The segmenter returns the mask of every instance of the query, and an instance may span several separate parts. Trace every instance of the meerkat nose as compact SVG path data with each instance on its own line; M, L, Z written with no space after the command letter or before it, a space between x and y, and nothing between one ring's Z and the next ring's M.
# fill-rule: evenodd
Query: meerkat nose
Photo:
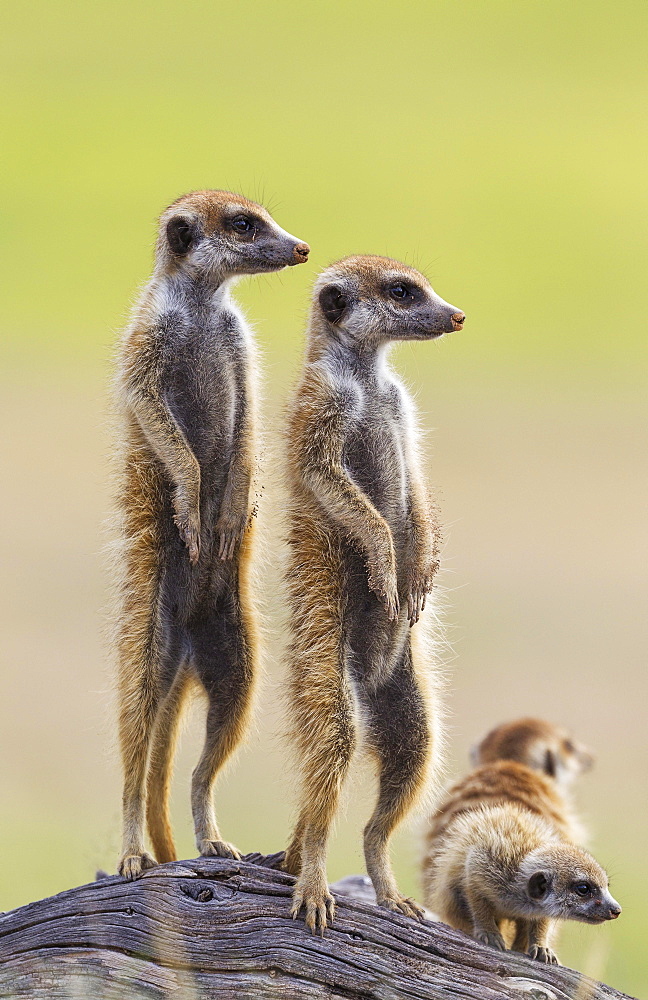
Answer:
M308 244L300 241L293 249L293 258L296 264L306 261L310 252L310 248Z
M455 331L461 330L466 317L463 312L458 312L453 314L451 318L453 329Z

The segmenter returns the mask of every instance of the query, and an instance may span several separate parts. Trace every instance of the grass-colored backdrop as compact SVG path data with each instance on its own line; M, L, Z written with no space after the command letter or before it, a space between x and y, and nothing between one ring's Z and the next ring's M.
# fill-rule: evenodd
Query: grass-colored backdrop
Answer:
M272 441L299 357L309 286L317 269L348 251L388 253L423 267L440 293L468 314L465 331L440 343L402 347L395 360L416 391L429 438L430 475L440 489L448 538L444 564L449 641L449 771L464 769L468 744L501 719L533 712L570 725L599 755L597 770L582 781L579 800L625 913L613 928L573 927L563 935L562 958L638 996L648 988L643 942L648 929L646 850L646 510L644 374L646 355L646 4L643 0L410 2L178 4L130 2L22 4L9 0L0 45L3 153L0 231L2 259L0 412L3 436L0 751L4 772L0 812L0 909L8 908L91 878L96 866L114 867L118 847L119 776L111 744L109 657L100 630L107 589L100 528L109 504L105 391L111 347L137 286L149 273L155 215L179 193L199 186L229 187L269 203L281 225L312 244L308 266L240 285L240 298L254 322L265 358L265 422ZM269 659L254 737L217 792L224 831L245 849L278 850L290 829L292 782L286 777L276 694L283 664L277 611L276 484L269 474L264 511ZM357 782L331 856L331 877L361 868L360 827L371 805L364 778ZM196 713L180 759L175 807L180 850L192 853L186 788L202 722ZM403 832L395 852L403 886L416 890L416 835Z

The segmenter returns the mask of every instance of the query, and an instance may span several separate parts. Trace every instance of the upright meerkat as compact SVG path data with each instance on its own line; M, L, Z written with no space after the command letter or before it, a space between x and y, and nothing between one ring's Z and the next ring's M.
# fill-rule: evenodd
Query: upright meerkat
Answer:
M541 720L526 719L496 727L471 753L475 769L449 789L429 823L423 867L424 901L445 922L499 949L511 947L545 963L558 963L550 944L556 920L565 918L596 924L617 917L622 910L609 893L607 875L593 857L575 843L582 835L566 794L572 780L592 764L592 754L562 729Z
M160 217L153 275L141 295L119 346L115 389L123 423L117 499L121 541L119 549L121 573L117 627L119 730L124 774L122 851L118 871L132 880L155 863L144 847L144 810L157 862L175 859L167 802L176 730L185 694L192 685L200 685L209 699L204 751L193 774L191 800L199 853L237 858L236 848L221 839L210 793L215 776L242 738L248 714L257 656L257 639L251 615L248 575L251 545L251 487L255 442L254 388L256 367L252 335L229 293L234 277L274 271L306 261L310 247L281 229L263 207L231 192L206 190L179 197Z
M410 627L418 622L438 566L439 530L436 509L424 484L417 452L417 432L413 402L387 363L387 347L396 340L431 340L463 326L464 314L438 297L421 273L392 259L354 255L327 268L316 281L307 338L305 366L290 409L288 430L289 546L288 579L292 634L289 696L294 738L302 774L301 809L284 868L297 876L293 897L293 917L305 906L308 927L323 930L334 914L334 901L327 886L326 855L329 831L360 727L379 776L378 802L364 833L365 862L380 904L420 919L422 908L400 894L389 861L388 844L391 832L420 796L437 761L439 737L431 664L415 650Z

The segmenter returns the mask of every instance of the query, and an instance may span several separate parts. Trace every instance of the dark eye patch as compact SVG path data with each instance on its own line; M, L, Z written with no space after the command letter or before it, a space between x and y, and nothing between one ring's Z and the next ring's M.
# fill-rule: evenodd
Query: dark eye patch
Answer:
M590 883L581 880L572 884L572 888L575 893L580 896L584 898L592 894L593 889Z

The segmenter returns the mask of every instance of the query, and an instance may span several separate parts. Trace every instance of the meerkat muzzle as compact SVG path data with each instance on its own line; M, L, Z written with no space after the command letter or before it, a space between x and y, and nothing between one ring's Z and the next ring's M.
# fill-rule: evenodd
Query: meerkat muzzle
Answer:
M463 312L458 312L453 314L451 318L452 326L454 331L458 331L462 329L466 317Z
M297 244L293 249L293 261L297 264L307 261L310 252L310 248L308 244L302 242Z

